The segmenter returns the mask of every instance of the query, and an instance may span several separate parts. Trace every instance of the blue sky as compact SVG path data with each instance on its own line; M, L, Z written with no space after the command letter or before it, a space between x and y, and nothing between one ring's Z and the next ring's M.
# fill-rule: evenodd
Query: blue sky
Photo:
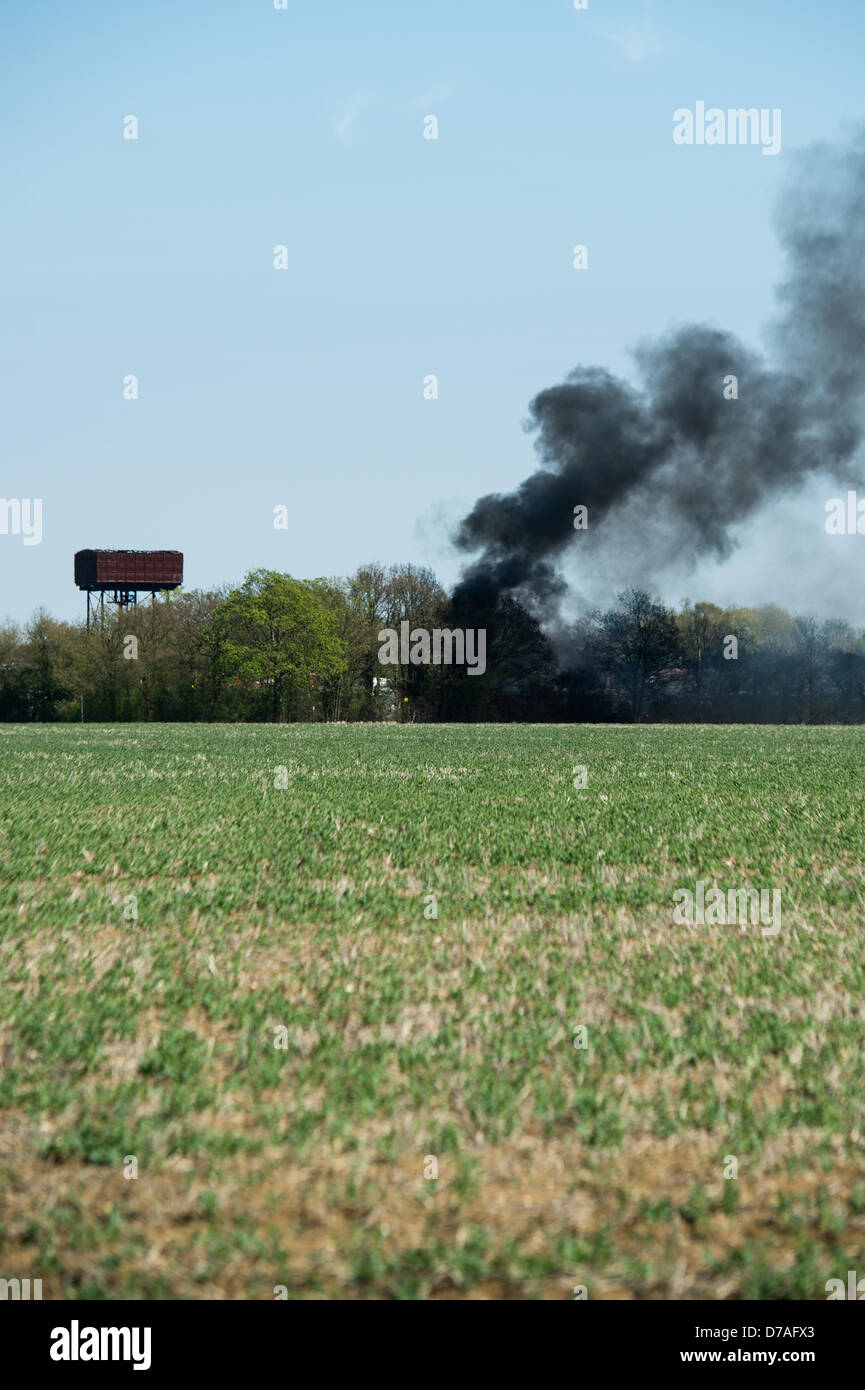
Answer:
M448 529L480 493L510 489L536 465L530 437L521 429L531 397L583 362L630 374L629 347L683 320L718 322L758 346L781 266L771 227L771 206L796 149L861 121L865 7L856 0L730 0L722 5L594 0L581 12L568 0L318 1L275 10L272 0L162 0L137 4L6 0L0 21L2 364L2 497L43 498L44 536L40 546L0 534L0 617L27 618L38 604L65 618L84 612L71 576L74 550L95 545L183 549L189 586L213 587L262 564L302 576L345 574L368 559L430 563L448 583L458 573ZM763 528L758 565L749 542L733 561L673 579L671 596L772 599L856 615L865 569L861 537L826 548L820 487ZM672 111L697 102L783 109L783 149L775 158L755 148L676 148ZM819 603L809 603L809 555L821 576ZM589 271L572 269L574 243L589 245ZM273 270L273 245L288 246L289 269ZM273 507L289 506L289 529L273 530ZM123 378L139 377L139 400L123 400ZM139 140L121 138L127 114L139 118ZM423 118L438 116L439 140L423 139ZM423 399L426 374L439 377L439 399Z

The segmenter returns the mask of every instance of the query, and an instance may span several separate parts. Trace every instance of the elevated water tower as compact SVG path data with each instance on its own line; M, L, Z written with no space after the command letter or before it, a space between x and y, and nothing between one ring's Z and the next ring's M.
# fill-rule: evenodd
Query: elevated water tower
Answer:
M120 609L137 606L138 593L152 593L179 588L183 580L183 554L173 550L89 550L76 551L74 559L74 574L76 586L87 593L87 627L89 631L92 614L94 621L98 609L100 626L104 627L104 606L106 602L113 603Z

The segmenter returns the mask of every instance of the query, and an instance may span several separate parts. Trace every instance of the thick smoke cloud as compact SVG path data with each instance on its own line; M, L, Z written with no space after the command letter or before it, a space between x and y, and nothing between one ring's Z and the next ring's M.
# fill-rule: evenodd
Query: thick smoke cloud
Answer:
M645 581L670 554L725 558L737 545L737 528L768 501L796 488L811 475L827 472L851 481L851 463L862 439L865 378L865 131L848 145L810 149L795 162L794 180L779 205L777 224L789 271L778 291L779 317L770 328L771 362L746 348L734 335L708 325L688 325L636 350L636 381L633 385L598 367L577 367L563 383L540 392L531 403L529 421L542 465L511 494L482 496L459 525L455 538L459 549L480 554L463 570L455 601L488 606L503 592L514 591L551 617L567 588L559 563L574 548L573 509L579 503L589 508L589 531L579 537L589 553L616 549L623 541L615 516L635 507L649 520L640 557ZM738 377L739 399L724 399L724 377Z

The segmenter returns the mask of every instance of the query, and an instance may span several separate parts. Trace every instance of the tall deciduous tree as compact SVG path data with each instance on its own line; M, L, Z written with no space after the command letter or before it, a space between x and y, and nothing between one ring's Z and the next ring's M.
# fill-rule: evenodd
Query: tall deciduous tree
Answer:
M249 573L241 587L229 593L224 604L215 612L211 628L211 640L218 645L220 666L225 679L251 683L274 723L286 719L309 692L311 679L335 676L345 662L338 616L312 587L281 573L260 569Z
M604 613L594 613L591 618L595 653L601 667L622 683L627 691L634 721L638 720L643 710L650 681L662 669L677 659L680 648L679 636L673 612L654 600L647 591L631 588L618 594L619 606Z

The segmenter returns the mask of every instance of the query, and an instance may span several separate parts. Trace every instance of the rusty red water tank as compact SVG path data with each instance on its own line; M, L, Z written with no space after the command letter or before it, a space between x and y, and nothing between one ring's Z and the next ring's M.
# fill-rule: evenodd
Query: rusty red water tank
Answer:
M134 590L173 589L179 587L183 580L183 554L174 550L87 550L75 552L74 563L75 584L81 589L117 589Z

